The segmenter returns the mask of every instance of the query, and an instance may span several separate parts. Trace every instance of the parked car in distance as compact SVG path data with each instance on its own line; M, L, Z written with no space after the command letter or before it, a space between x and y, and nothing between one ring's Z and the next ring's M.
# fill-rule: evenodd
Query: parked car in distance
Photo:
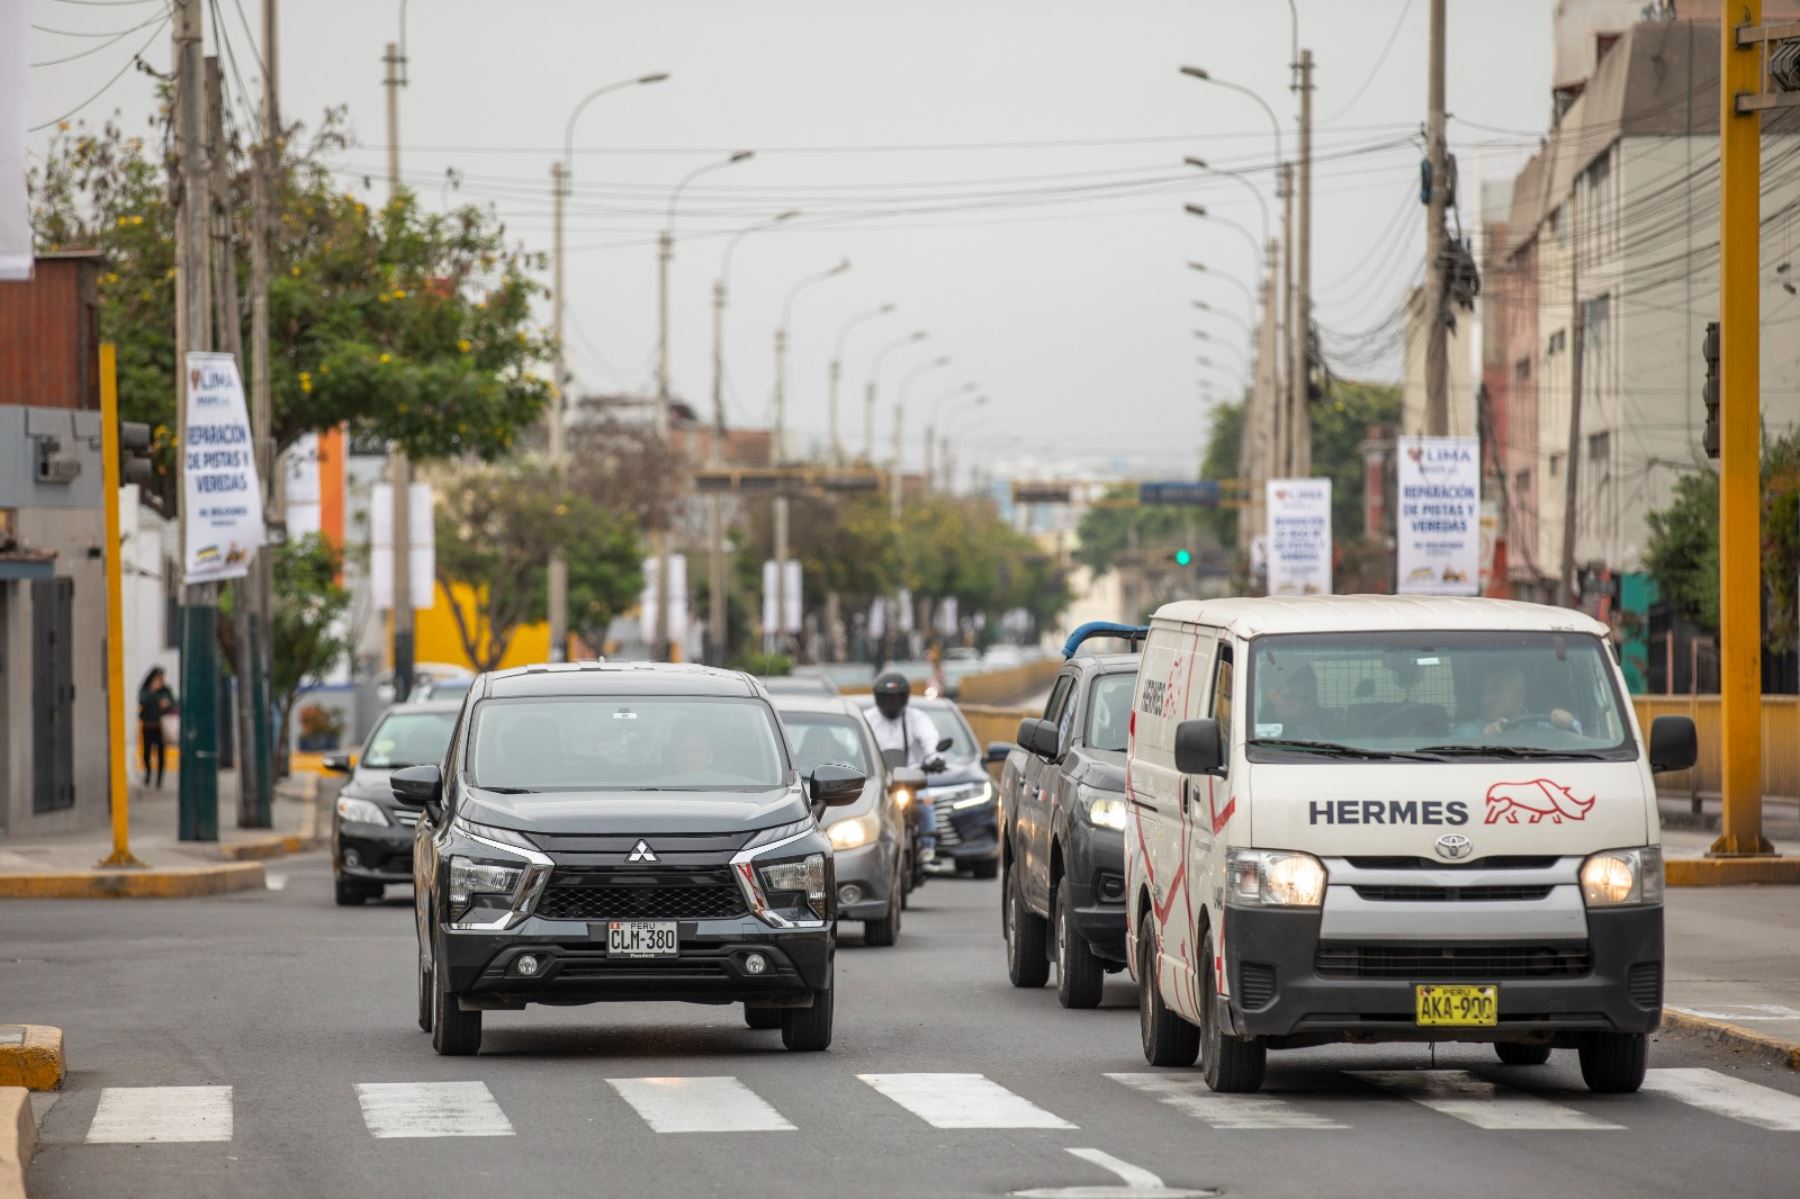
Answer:
M953 865L957 872L989 880L998 875L1000 855L995 788L986 763L1004 757L1004 746L983 750L957 704L943 698L915 697L910 704L930 719L944 741L950 742L940 751L946 770L925 777L925 793L933 800L936 816L936 861Z
M791 674L783 676L771 676L760 678L759 682L771 696L800 696L827 697L839 695L839 688L828 678L819 674Z
M798 771L804 776L829 763L860 771L867 779L862 796L854 803L827 811L819 822L833 845L839 920L863 921L865 946L893 946L900 932L904 884L911 862L905 814L895 798L892 782L858 703L838 696L775 694L771 697L792 744Z
M394 800L389 778L397 768L443 761L462 702L460 698L393 705L381 715L357 756L345 751L327 754L322 761L326 771L349 775L333 806L331 846L335 900L340 906L354 906L382 896L387 885L412 883L413 832L419 812Z
M1101 1001L1105 974L1123 970L1127 965L1124 834L1128 815L1124 772L1138 655L1114 652L1071 655L1054 681L1042 718L1024 720L1003 768L1000 787L1003 816L1003 918L1009 978L1015 987L1042 987L1052 962L1057 966L1058 1001L1066 1008L1093 1008ZM1118 636L1116 625L1088 636ZM1083 639L1072 638L1068 651L1082 647Z

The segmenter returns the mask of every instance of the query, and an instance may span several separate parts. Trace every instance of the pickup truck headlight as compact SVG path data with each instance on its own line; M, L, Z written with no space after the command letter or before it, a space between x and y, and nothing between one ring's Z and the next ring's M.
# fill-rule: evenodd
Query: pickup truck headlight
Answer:
M382 808L371 800L340 796L336 799L336 810L341 822L388 826L391 822Z
M834 849L841 851L855 849L875 841L879 834L878 816L872 812L864 815L840 821L829 826L826 831Z
M1100 796L1092 799L1087 808L1088 821L1098 827L1121 831L1126 827L1127 815L1125 801L1121 798L1113 796Z
M1310 854L1288 851L1233 849L1227 855L1226 902L1240 906L1318 907L1322 902L1328 877L1323 864Z
M519 867L477 862L465 857L453 856L449 859L450 873L450 900L452 905L459 908L476 895L496 895L508 897L513 896L524 871Z
M825 855L816 853L800 859L760 866L758 871L765 891L772 899L781 896L803 897L806 906L820 919L824 919L826 907Z
M1659 845L1606 851L1591 855L1583 863L1579 875L1585 902L1590 908L1658 904L1663 900L1664 875L1662 855Z

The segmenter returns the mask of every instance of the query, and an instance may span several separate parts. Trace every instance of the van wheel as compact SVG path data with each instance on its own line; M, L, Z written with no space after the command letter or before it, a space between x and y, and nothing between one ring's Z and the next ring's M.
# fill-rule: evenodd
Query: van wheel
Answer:
M1533 1066L1542 1065L1548 1062L1551 1054L1551 1046L1510 1042L1498 1042L1493 1046L1500 1063L1515 1066Z
M1588 1036L1579 1047L1579 1059L1582 1076L1590 1090L1597 1093L1634 1093L1641 1087L1647 1071L1648 1039L1647 1034L1595 1033Z
M784 1009L746 1004L744 1010L745 1023L749 1029L770 1030L782 1027Z
M816 1052L826 1050L831 1043L833 1028L834 986L829 986L815 993L813 1005L809 1008L776 1009L780 1013L783 1045L790 1051Z
M1156 972L1153 934L1148 921L1139 921L1137 956L1139 979L1140 1030L1144 1056L1149 1065L1164 1067L1184 1067L1193 1065L1199 1051L1199 1030L1168 1009L1161 999Z
M1241 1038L1227 1033L1219 1022L1219 998L1217 994L1217 971L1214 965L1213 943L1209 932L1202 942L1200 958L1204 980L1201 990L1202 1020L1200 1031L1200 1053L1202 1073L1210 1090L1221 1093L1251 1093L1261 1089L1266 1069L1266 1045L1255 1038Z
M1046 921L1029 910L1022 897L1017 877L1009 873L1009 885L1004 909L1008 974L1012 985L1019 988L1040 988L1046 983L1049 973Z
M448 991L442 954L435 956L433 975L433 1016L432 1041L434 1050L442 1056L464 1056L478 1053L482 1034L482 1012L461 1010L454 995Z
M1091 1009L1099 1004L1104 989L1104 967L1073 927L1066 886L1060 885L1055 889L1052 907L1054 918L1058 975L1058 1000L1065 1009Z

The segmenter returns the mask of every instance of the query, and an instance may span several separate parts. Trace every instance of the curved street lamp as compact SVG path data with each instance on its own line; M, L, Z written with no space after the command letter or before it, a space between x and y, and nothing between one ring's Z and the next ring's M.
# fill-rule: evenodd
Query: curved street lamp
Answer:
M921 330L892 341L878 349L872 360L865 398L864 443L864 457L873 465L873 429L879 373L883 362L889 354L906 346L924 341L929 335L927 331Z
M844 323L837 336L829 369L829 439L833 464L842 464L843 458L839 419L839 386L841 375L841 363L847 338L854 329L867 322L893 313L897 307L895 303L889 302L857 314Z

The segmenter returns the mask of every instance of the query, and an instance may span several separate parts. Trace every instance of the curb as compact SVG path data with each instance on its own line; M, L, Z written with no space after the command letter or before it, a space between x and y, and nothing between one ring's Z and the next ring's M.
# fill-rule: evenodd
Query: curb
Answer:
M219 855L227 861L236 862L260 861L298 854L320 846L320 841L297 834L275 836L222 843L219 848Z
M1690 887L1765 884L1770 885L1800 885L1800 857L1783 857L1770 855L1727 858L1673 858L1665 860L1665 883L1671 887Z
M36 1125L29 1098L29 1092L21 1087L0 1086L0 1199L25 1199L25 1173L34 1153L36 1141Z
M102 870L56 873L22 873L0 874L0 899L69 898L183 898L212 895L241 890L258 890L266 888L266 875L260 860L186 868L140 870Z
M1800 1071L1800 1045L1763 1034L1723 1021L1686 1012L1666 1006L1663 1011L1663 1025L1665 1029L1700 1036L1787 1068Z
M64 1075L64 1036L60 1027L12 1024L0 1026L0 1088L18 1087L31 1091L51 1091L60 1089Z

